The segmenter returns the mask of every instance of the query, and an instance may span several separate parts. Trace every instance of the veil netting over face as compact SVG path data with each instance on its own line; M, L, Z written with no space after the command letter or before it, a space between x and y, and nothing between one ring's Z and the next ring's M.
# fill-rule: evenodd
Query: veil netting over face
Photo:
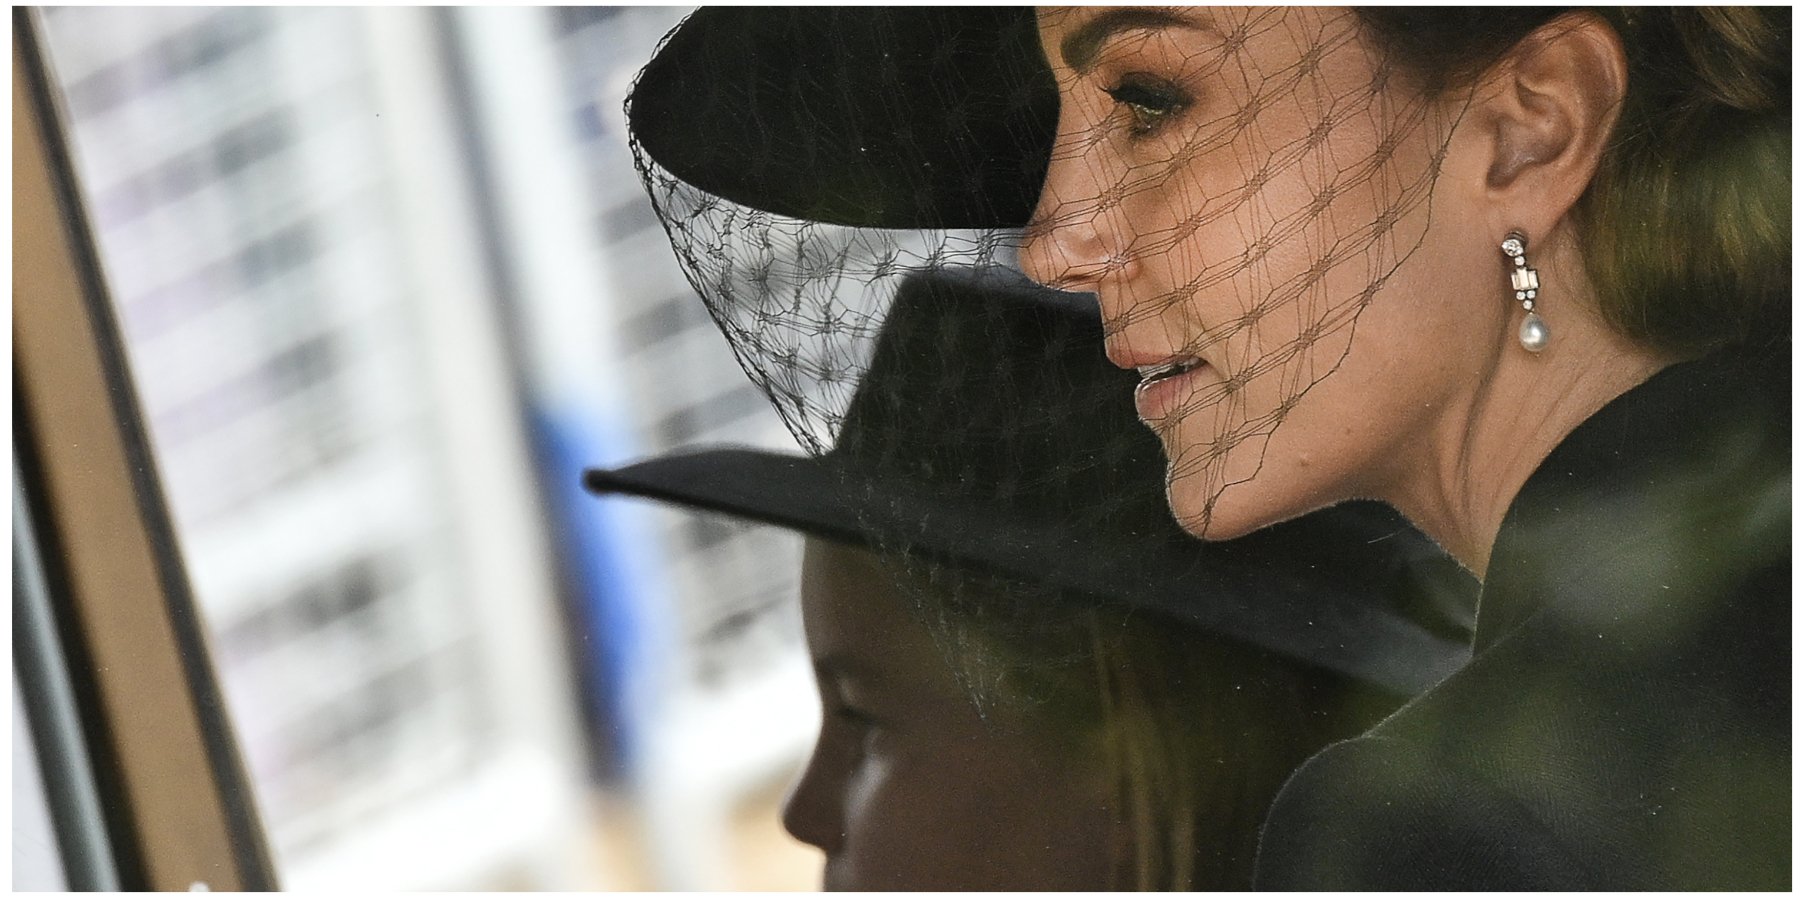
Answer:
M953 270L1003 278L1016 269L1054 288L1094 294L1110 361L1139 375L1134 412L1163 443L1168 497L1178 523L1195 535L1233 537L1250 527L1212 528L1220 497L1263 474L1273 439L1345 361L1364 312L1379 301L1429 229L1431 199L1453 122L1360 37L1355 17L1312 10L1219 10L1193 22L1098 17L1047 57L1039 39L1058 24L1026 10L707 10L669 36L632 96L633 147L641 172L682 264L745 366L807 449L829 450L899 286L914 273ZM1309 496L1263 502L1274 521L1306 511ZM1278 465L1269 484L1298 483Z
M705 9L674 29L640 75L627 107L637 167L684 270L743 365L808 452L834 461L870 510L894 504L869 483L930 480L934 495L1032 522L1041 532L1021 558L993 567L1000 576L1038 576L1068 568L1071 587L1156 594L1147 561L1203 526L1230 485L1257 478L1263 448L1346 356L1359 319L1422 240L1449 125L1361 39L1354 18L1313 10L1225 10L1180 23L1100 17L1045 56L1052 25L1028 9ZM1244 570L1343 586L1322 562L1403 569L1436 550L1414 551L1410 526L1379 515L1351 548L1306 537L1307 561L1276 539ZM1286 652L1378 658L1312 626L1283 637L1253 636ZM875 523L873 541L900 565L918 566L916 524ZM1078 352L1108 376L1020 362L1021 327L1055 335L1033 351L1043 360ZM1029 325L992 299L1029 293L1062 320ZM1199 574L1223 564L1192 553L1164 569ZM1074 257L1095 233L1110 250L1096 267ZM1104 100L1088 111L1066 100L1089 81ZM1105 261L1116 258L1128 283L1117 288ZM1397 554L1370 542L1401 533ZM1166 602L1189 616L1195 603L1174 596Z

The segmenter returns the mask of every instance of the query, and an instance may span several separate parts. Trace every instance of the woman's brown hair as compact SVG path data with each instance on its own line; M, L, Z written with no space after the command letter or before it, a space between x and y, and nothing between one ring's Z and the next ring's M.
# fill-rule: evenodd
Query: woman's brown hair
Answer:
M1359 10L1359 16L1378 46L1433 94L1466 86L1533 31L1570 15L1597 15L1619 34L1627 56L1628 87L1611 140L1589 187L1573 211L1600 312L1612 327L1650 349L1687 359L1730 345L1786 346L1791 322L1791 10L1784 8L1559 8L1388 8Z

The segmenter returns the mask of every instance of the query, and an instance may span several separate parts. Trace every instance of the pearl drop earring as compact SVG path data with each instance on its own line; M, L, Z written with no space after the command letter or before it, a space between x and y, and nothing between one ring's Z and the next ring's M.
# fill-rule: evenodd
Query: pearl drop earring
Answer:
M1520 301L1525 314L1518 331L1519 342L1524 349L1533 353L1541 352L1548 344L1551 334L1550 328L1534 310L1539 284L1538 271L1528 267L1525 256L1526 248L1526 237L1517 231L1508 234L1500 246L1502 251L1514 264L1510 274L1511 284L1516 299Z

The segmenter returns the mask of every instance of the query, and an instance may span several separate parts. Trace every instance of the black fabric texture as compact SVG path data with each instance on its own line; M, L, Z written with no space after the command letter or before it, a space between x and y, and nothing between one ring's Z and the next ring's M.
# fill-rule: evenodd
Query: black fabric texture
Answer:
M1499 534L1478 609L1474 661L1363 737L1328 748L1299 769L1280 793L1264 828L1257 868L1259 890L1443 889L1788 890L1791 884L1791 418L1786 360L1760 366L1723 354L1667 369L1610 404L1571 434L1541 465L1511 506Z

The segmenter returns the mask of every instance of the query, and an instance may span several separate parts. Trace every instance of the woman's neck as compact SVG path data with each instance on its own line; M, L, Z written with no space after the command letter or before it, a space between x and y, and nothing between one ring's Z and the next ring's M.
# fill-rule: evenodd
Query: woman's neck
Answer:
M1642 349L1613 331L1583 304L1564 304L1551 321L1555 331L1550 346L1535 355L1516 345L1506 347L1436 423L1434 434L1423 446L1424 453L1395 474L1385 498L1479 578L1485 579L1495 539L1514 498L1543 461L1574 429L1614 399L1651 377L1673 361Z

